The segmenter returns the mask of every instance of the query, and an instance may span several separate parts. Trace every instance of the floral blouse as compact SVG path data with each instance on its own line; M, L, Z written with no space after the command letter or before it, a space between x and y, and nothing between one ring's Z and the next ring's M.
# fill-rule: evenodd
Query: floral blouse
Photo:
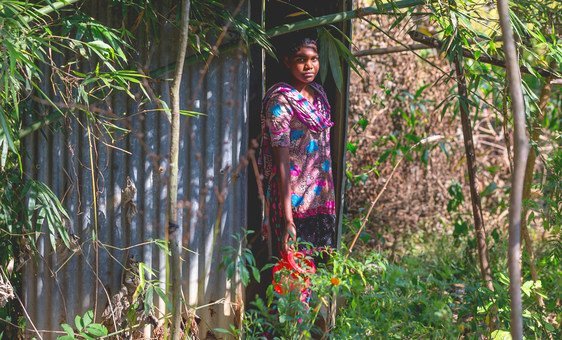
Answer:
M332 174L330 147L330 128L317 132L312 131L298 119L286 97L282 95L272 97L266 105L266 122L270 135L272 147L288 147L290 162L290 184L292 209L294 218L304 218L321 214L335 215L335 198ZM324 107L318 93L315 93L314 100L312 104L294 88L293 90L299 101L303 101L304 106L316 110L329 119L330 115L329 108ZM272 170L273 181L277 170L275 165Z

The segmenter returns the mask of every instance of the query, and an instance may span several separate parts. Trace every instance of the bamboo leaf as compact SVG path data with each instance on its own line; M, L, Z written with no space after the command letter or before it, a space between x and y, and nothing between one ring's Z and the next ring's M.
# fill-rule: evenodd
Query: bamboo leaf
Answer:
M15 153L19 153L16 147L15 146L11 131L9 127L8 122L6 118L5 113L2 106L0 104L0 126L2 129L0 132L0 138L4 138L11 151Z
M343 76L342 67L340 61L340 59L337 48L331 39L328 41L332 42L328 45L328 55L330 66L331 73L339 92L342 93L343 87L344 85L343 80Z
M329 65L328 58L328 46L329 42L327 41L330 37L327 37L328 33L324 28L319 29L318 36L319 43L320 65L320 78L322 83L325 83L327 75Z

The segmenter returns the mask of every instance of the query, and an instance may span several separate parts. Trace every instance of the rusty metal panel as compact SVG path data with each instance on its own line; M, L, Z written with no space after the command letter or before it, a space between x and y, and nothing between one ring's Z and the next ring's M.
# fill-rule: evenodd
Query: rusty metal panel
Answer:
M109 298L119 290L125 257L132 255L155 271L162 288L166 283L166 255L150 240L165 239L166 189L169 147L169 121L166 114L160 111L146 112L147 106L123 95L116 95L110 101L111 110L121 117L116 124L131 131L125 135L118 135L112 144L107 135L90 127L96 137L89 135L87 118L81 114L28 136L23 143L25 175L49 184L70 214L69 230L79 238L77 251L59 250L55 253L43 236L38 243L40 257L29 262L25 267L23 289L25 304L30 318L29 329L37 328L45 339L57 336L49 331L60 330L60 322L72 322L74 316L95 308L99 318ZM217 58L212 62L205 77L201 78L202 64L186 66L181 92L181 107L205 114L195 118L181 117L180 173L179 196L181 204L180 218L184 246L187 250L183 252L183 291L187 304L193 307L207 305L196 312L202 319L200 326L202 334L215 327L225 327L232 321L242 298L239 283L229 284L220 265L221 251L234 242L233 235L242 233L246 226L247 196L247 177L245 169L236 177L231 176L248 146L248 113L249 73L248 58L241 50ZM153 56L155 67L169 64L175 57L174 35L164 30L159 48ZM129 177L138 189L134 200L137 210L129 225L122 193ZM168 103L170 80L160 79L155 92ZM156 303L162 312L165 307L161 300ZM44 89L49 90L49 85L45 80ZM92 241L97 234L99 242Z

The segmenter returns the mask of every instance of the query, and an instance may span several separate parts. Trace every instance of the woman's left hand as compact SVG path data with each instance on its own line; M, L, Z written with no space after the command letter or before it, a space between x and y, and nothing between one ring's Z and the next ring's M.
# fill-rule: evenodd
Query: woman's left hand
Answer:
M296 242L296 227L293 221L289 221L287 222L286 223L285 230L283 238L283 242L282 249L287 252L293 248L294 248L294 242Z

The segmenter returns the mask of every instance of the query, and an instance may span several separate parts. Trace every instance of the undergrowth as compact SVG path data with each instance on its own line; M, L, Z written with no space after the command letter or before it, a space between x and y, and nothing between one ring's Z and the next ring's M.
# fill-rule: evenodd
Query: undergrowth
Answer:
M275 338L298 339L325 336L336 339L379 338L483 338L502 339L509 335L509 304L507 267L504 259L507 251L505 243L497 243L491 249L491 258L494 265L494 292L488 290L482 283L479 274L475 249L468 245L459 245L459 240L451 235L416 235L409 237L405 242L405 253L393 264L387 260L388 253L362 248L347 258L344 251L332 253L328 266L319 266L317 273L311 276L313 295L308 306L300 302L298 293L280 294L270 287L265 301L257 297L247 312L242 330L231 328L228 332L238 337L249 338ZM528 274L524 267L523 291L525 334L534 338L557 338L561 335L559 326L561 317L559 312L560 294L558 287L561 275L556 254L557 243L550 241L538 246L541 250L538 260L541 265L541 282L528 281ZM334 327L328 332L322 329L329 305L335 295L337 300L337 314ZM546 306L543 311L536 302L536 294L544 295ZM497 310L497 320L491 334L488 326L493 319L493 310ZM417 240L424 238L421 248Z

